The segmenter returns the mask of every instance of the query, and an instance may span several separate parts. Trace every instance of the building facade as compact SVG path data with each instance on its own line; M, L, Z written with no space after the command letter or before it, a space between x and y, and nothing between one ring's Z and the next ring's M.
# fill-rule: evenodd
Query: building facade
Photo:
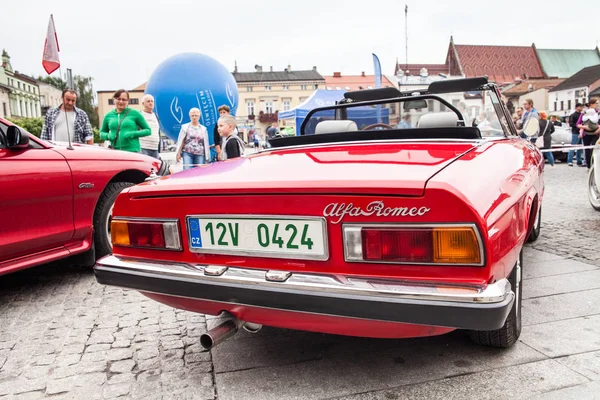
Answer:
M11 89L10 87L0 83L0 117L5 118L11 118L10 107L10 97Z
M12 117L41 117L40 96L38 82L33 78L13 70L8 53L3 49L2 56L2 63L0 67L0 84L10 88L9 99L9 103L10 113Z
M57 107L62 104L62 91L54 86L38 80L37 82L39 87L40 97L40 104L42 111L42 113L44 116L48 109Z
M305 70L293 71L290 65L282 71L273 71L272 67L267 71L263 71L262 66L256 64L254 72L238 72L236 65L233 75L238 85L239 103L236 113L238 128L244 134L246 139L248 130L253 129L257 132L263 134L273 122L278 122L278 112L292 109L304 102L314 91L325 86L325 78L317 72L317 68L313 66L312 70Z
M560 116L567 116L571 114L574 108L576 103L585 103L589 101L593 92L600 88L600 65L596 65L590 67L584 68L568 79L553 88L549 92L549 98L550 112Z

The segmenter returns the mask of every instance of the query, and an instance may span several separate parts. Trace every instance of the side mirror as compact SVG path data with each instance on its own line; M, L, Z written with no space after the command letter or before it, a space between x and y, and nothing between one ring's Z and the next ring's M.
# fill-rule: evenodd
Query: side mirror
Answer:
M529 137L537 136L539 132L539 120L538 120L534 118L529 118L526 123L524 127L523 132Z
M29 143L29 137L27 133L20 130L20 129L13 125L8 127L6 136L7 142L7 147L13 149L18 149L27 148Z

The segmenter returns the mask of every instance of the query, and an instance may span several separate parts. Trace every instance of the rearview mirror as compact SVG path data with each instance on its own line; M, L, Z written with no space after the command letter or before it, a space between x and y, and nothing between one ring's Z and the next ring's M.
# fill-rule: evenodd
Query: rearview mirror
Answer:
M6 136L7 142L7 147L12 149L16 149L27 148L29 143L29 137L27 133L20 130L20 129L13 125L8 127Z
M526 136L531 137L536 136L539 132L539 122L537 119L533 118L529 118L526 123L523 129L523 133L524 132Z
M412 100L414 101L409 101L403 102L403 109L406 111L413 109L426 109L428 108L428 104L426 100Z

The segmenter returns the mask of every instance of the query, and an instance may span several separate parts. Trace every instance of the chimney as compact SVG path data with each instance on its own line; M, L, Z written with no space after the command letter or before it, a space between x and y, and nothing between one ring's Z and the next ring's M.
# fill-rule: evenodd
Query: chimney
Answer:
M288 64L287 69L288 72L291 72L291 66L292 65Z
M312 70L316 72L317 70L317 66L313 66Z
M273 66L270 66L270 72L273 72Z
M364 70L361 75L361 77L365 77L366 76Z
M258 65L255 65L256 72L262 73L262 66L261 66L257 64Z
M238 73L238 70L237 61L235 61L234 68L234 73Z
M341 78L341 72L334 72L333 75L334 78Z

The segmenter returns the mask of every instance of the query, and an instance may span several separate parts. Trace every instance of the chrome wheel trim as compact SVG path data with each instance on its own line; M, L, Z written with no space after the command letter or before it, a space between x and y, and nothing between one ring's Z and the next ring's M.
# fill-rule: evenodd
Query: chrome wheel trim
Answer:
M594 173L595 165L592 165L589 172L588 179L588 197L591 204L596 208L600 208L600 192L596 185Z
M521 263L520 259L518 259L516 265L516 274L515 295L515 309L517 314L517 318L520 319L520 313L521 315L520 306L519 293L521 289L521 285L522 273Z
M110 208L107 215L106 222L105 230L107 239L107 244L108 242L110 247L112 250L111 230L110 226L111 226L112 217L113 213L114 203L113 203Z

